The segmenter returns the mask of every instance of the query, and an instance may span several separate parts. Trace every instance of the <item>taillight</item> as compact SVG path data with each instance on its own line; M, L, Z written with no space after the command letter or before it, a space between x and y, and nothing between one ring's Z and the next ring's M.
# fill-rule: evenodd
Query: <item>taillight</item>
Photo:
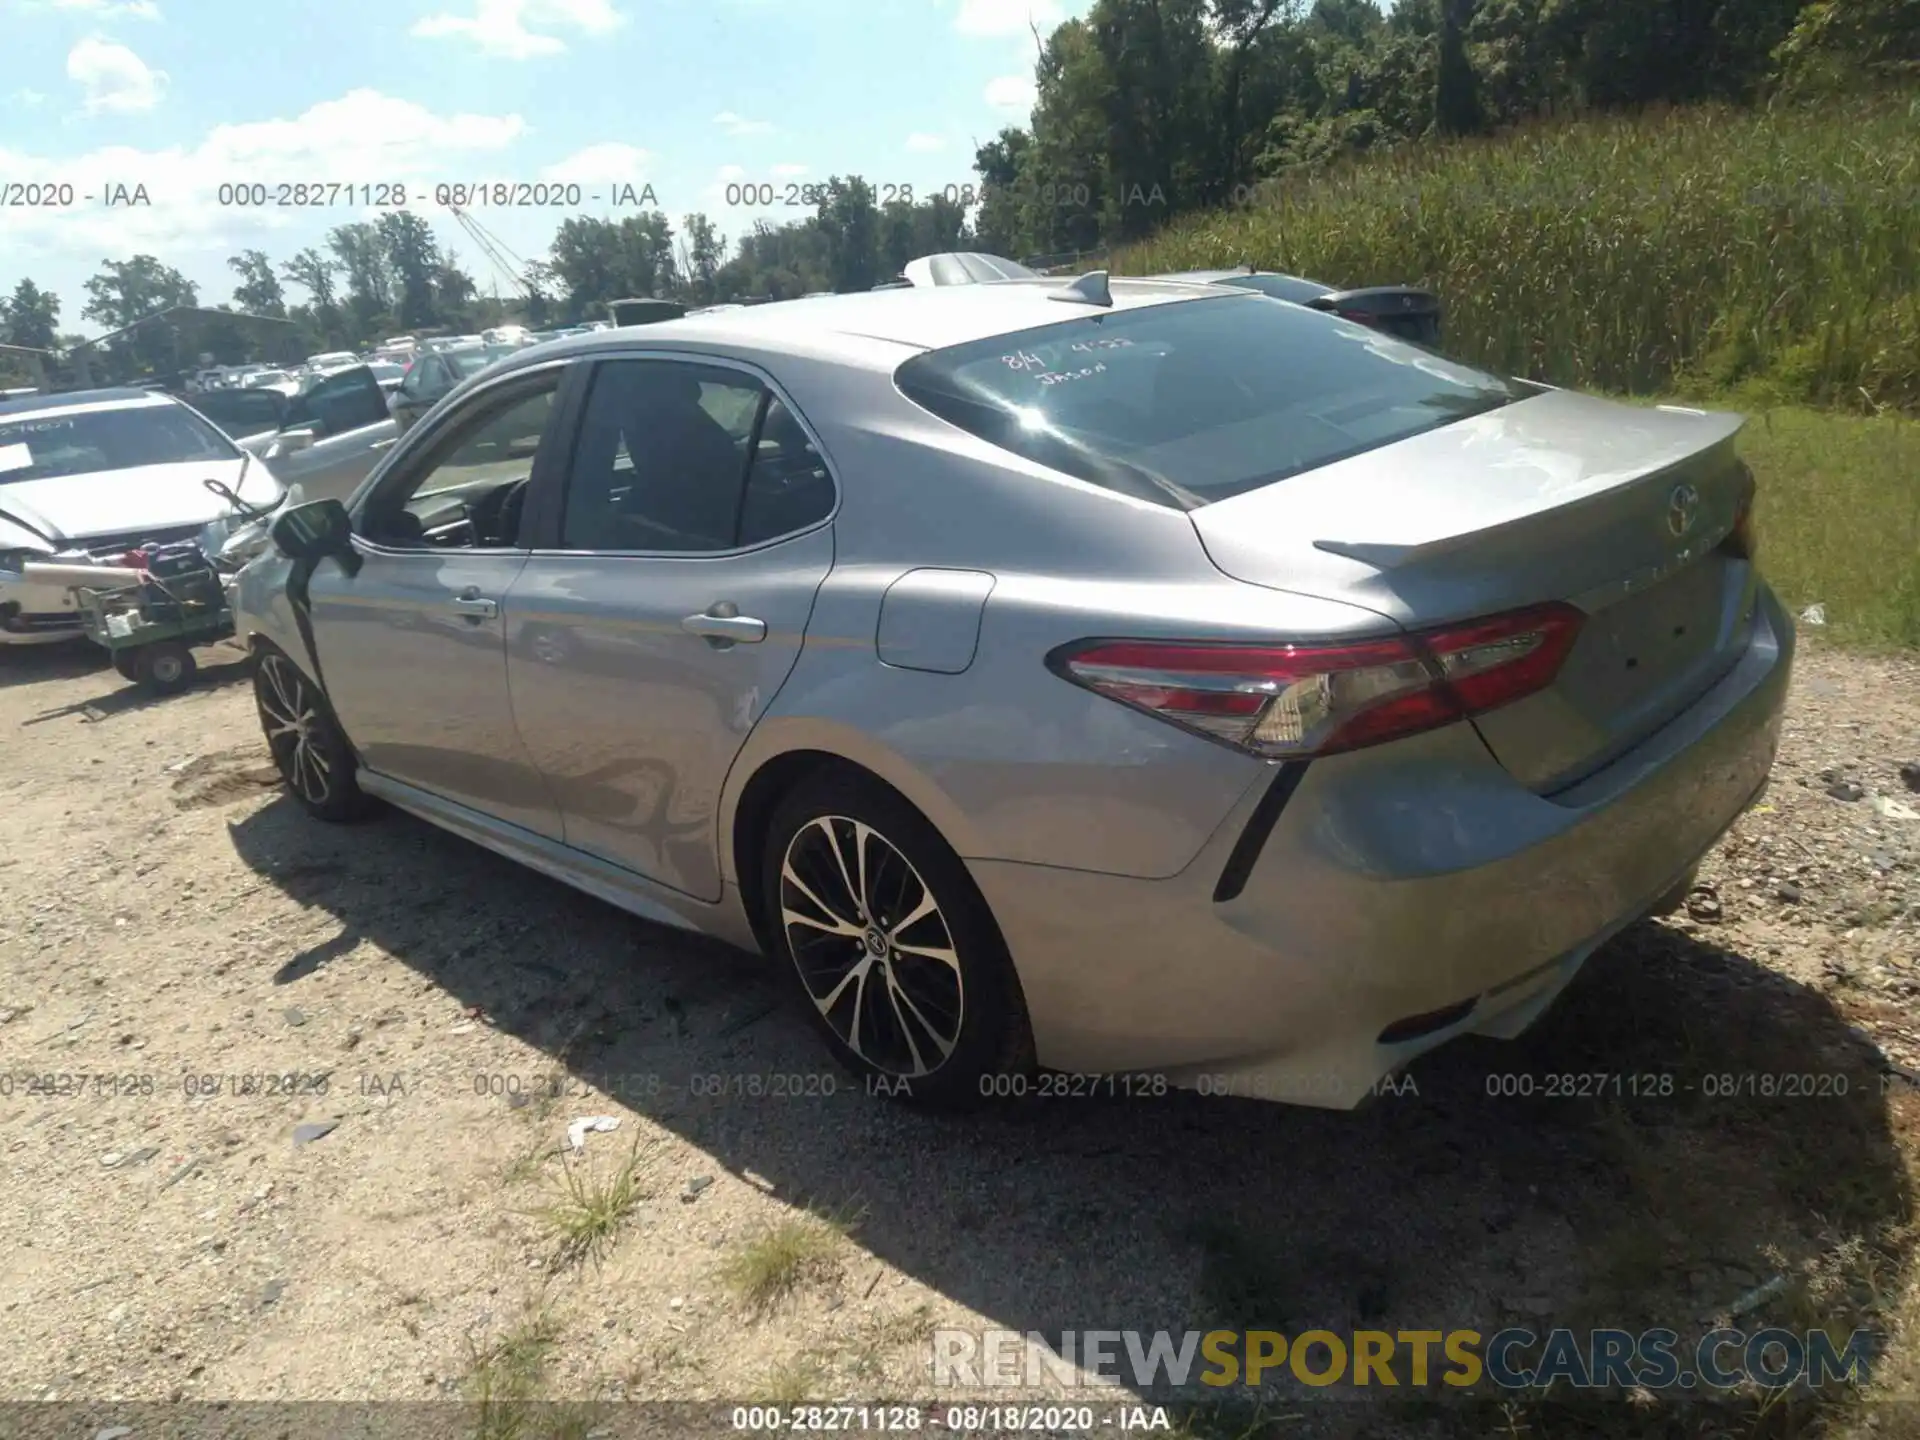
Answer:
M1754 513L1757 483L1749 466L1743 461L1737 466L1745 481L1745 488L1732 529L1720 547L1733 557L1750 561L1756 558L1758 542L1757 526Z
M1296 758L1355 749L1437 727L1511 703L1550 685L1576 638L1585 616L1571 605L1551 604L1396 638L1337 645L1257 645L1155 640L1094 640L1063 647L1049 657L1049 668L1074 683L1212 738L1264 755Z
M1734 557L1750 561L1756 559L1758 540L1757 527L1754 515L1754 500L1750 492L1737 513L1733 528L1723 543L1723 548Z

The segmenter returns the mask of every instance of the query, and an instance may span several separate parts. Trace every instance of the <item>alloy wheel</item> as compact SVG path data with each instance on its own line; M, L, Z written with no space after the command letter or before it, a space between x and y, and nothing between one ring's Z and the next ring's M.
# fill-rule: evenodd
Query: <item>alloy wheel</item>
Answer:
M334 785L333 763L323 749L319 731L327 722L320 712L319 696L291 662L278 655L266 655L260 662L261 683L257 691L267 741L281 772L298 795L314 805L326 804Z
M964 983L952 932L933 892L902 851L871 825L845 816L828 815L811 818L791 838L782 861L779 890L782 928L805 990L831 1030L860 1059L881 1072L909 1079L930 1075L948 1059L958 1043L965 1017Z

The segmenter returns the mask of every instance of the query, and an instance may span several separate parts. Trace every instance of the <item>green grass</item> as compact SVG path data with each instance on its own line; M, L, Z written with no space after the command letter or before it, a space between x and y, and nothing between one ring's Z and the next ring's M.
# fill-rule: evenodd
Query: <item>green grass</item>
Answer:
M533 1212L554 1244L553 1269L559 1269L584 1259L600 1262L612 1246L625 1217L648 1195L642 1172L643 1151L637 1144L628 1157L611 1175L603 1178L590 1171L584 1159L568 1163L553 1201Z
M1761 485L1758 511L1761 569L1796 613L1814 602L1824 606L1827 626L1814 632L1841 642L1873 648L1920 647L1920 422L1889 417L1874 419L1788 408L1753 412L1740 444Z
M1770 403L1920 411L1920 99L1909 92L1767 111L1705 107L1537 125L1496 138L1416 146L1326 172L1271 181L1249 206L1189 218L1113 259L1115 272L1135 274L1249 262L1341 284L1413 283L1433 287L1447 308L1448 351L1493 369L1580 388L1646 395L1682 387L1761 387Z
M839 1272L838 1254L850 1223L812 1214L804 1214L772 1224L729 1254L722 1268L721 1279L744 1302L750 1313L767 1313L810 1279L827 1279Z
M560 1337L559 1325L544 1308L534 1308L513 1328L484 1347L473 1347L465 1389L475 1408L473 1440L544 1440L548 1407L541 1400L550 1359Z

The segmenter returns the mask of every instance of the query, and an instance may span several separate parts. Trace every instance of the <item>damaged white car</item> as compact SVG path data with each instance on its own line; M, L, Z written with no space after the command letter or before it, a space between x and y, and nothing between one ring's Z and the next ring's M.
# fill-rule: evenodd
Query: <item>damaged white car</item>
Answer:
M85 583L89 568L117 566L125 553L142 545L224 537L236 520L272 509L284 497L284 487L268 468L184 404L161 392L111 388L0 401L0 647L62 640L83 634L73 586Z

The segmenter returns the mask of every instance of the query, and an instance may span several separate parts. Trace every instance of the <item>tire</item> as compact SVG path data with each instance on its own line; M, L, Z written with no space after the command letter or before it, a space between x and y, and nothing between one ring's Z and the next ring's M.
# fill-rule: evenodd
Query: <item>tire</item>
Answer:
M971 1108L995 1093L1021 1093L1023 1085L994 1085L997 1075L1026 1076L1033 1068L1031 1032L1018 982L998 927L961 861L928 822L891 790L856 773L830 769L805 779L778 807L769 825L762 867L762 899L770 948L791 977L803 1009L838 1059L876 1091L942 1109Z
M110 662L115 671L124 679L132 683L138 683L140 678L136 651L130 650L109 651Z
M156 695L171 695L187 689L197 676L197 663L190 649L177 641L160 641L138 647L133 654L136 680L146 689Z
M355 755L318 687L285 655L276 650L262 650L254 665L254 692L263 732L277 768L294 799L313 816L334 824L364 819L379 807L357 786Z

